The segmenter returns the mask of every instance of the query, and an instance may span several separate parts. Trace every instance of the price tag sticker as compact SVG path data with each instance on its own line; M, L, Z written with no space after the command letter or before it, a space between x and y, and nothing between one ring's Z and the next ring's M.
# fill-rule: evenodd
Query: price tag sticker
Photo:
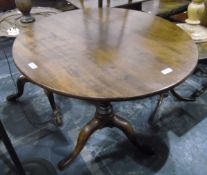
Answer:
M174 71L172 70L174 69L168 68L164 69L160 72L165 75L170 73Z
M32 62L27 65L32 69L37 69L39 67L34 63Z
M7 32L9 36L15 36L19 35L20 31L19 29L15 27L12 27L8 29Z

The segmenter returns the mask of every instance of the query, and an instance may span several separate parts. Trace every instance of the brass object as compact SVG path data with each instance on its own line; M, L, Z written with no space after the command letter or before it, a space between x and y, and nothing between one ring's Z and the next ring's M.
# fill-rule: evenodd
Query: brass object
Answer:
M16 7L17 7L22 14L22 16L20 20L22 23L30 23L35 21L35 19L33 16L32 17L30 13L32 6L32 4L31 0L15 0Z
M201 19L203 15L205 9L204 0L194 0L189 4L188 9L188 20L187 18L185 22L189 24L200 24Z

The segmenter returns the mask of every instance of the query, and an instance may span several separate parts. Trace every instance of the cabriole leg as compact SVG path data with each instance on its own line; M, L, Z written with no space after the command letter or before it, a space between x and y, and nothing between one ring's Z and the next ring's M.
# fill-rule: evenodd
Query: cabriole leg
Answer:
M149 154L153 154L153 152L151 148L145 145L138 141L136 135L135 131L131 125L128 121L120 117L115 115L113 111L112 106L109 102L101 102L103 103L98 103L96 107L96 113L94 117L85 127L81 129L76 146L72 153L67 156L62 160L59 162L58 166L60 170L62 170L67 167L66 166L70 165L79 154L85 145L87 141L90 137L96 130L101 129L105 127L116 127L123 131L131 142L136 146L142 151L145 153Z
M62 116L55 102L53 93L50 91L46 89L44 89L44 91L46 95L47 96L51 107L53 112L54 117L54 121L57 126L62 126L63 122L62 120Z
M17 93L15 94L9 95L7 98L8 101L16 101L17 98L21 97L24 91L24 86L26 82L27 84L28 80L25 76L21 75L17 80Z

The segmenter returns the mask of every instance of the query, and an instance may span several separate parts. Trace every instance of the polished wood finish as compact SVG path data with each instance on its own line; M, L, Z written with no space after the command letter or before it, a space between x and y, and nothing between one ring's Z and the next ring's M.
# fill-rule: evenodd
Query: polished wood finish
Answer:
M38 22L31 25L31 30L19 36L14 43L13 52L14 60L17 66L23 74L27 76L31 81L45 88L58 93L82 99L99 100L126 100L145 97L160 92L178 84L188 77L194 69L197 63L198 55L196 46L187 34L174 24L153 16L137 11L130 11L122 9L98 9L100 10L88 11L78 10L51 16ZM169 67L174 71L170 74L164 75L160 72ZM27 65L32 62L39 67L36 69L32 69ZM139 20L139 25L136 24Z
M201 61L207 59L207 42L202 42L200 43L196 43L196 44L198 48L199 57L199 61ZM171 19L176 22L180 23L184 23L187 18L187 12L182 12L184 13L181 13L171 16ZM206 8L203 18L202 22L201 20L201 26L202 24L205 28L207 25L205 25L205 21L207 18L207 8ZM207 5L207 0L206 3Z
M160 93L172 88L186 79L191 73L197 65L198 55L196 46L187 34L174 24L160 18L141 12L130 10L105 8L107 9L89 9L66 12L49 17L30 25L29 31L21 34L15 41L13 48L13 55L15 63L21 72L31 81L43 87L48 90L72 97L89 100L97 104L95 117L81 130L75 149L67 157L58 163L59 169L64 169L67 165L71 164L83 148L90 136L98 129L105 127L117 127L125 133L130 141L147 154L152 154L153 150L139 141L138 141L133 128L129 122L113 113L110 101L116 101L136 99ZM168 68L173 71L167 74L161 73ZM29 66L32 62L33 67Z
M141 8L141 3L149 0L117 0L119 1L115 0L69 0L69 2L78 8L95 8L100 7L98 8L105 7L130 7L128 8L133 7L130 5L134 5L139 4L140 6L140 10Z
M161 0L160 5L160 7L158 15L164 17L171 16L171 15L179 13L184 11L187 10L188 4L189 6L189 1L187 0Z
M166 18L168 18L173 15L186 11L189 3L191 3L187 0L158 0L160 1L155 0L151 0L143 4L143 6L142 10L146 12L150 12L156 15Z

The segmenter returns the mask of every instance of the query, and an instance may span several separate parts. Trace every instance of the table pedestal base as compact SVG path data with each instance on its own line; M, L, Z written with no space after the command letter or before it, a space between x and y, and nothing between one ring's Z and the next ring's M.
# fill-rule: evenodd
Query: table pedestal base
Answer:
M46 89L44 89L44 91L46 95L47 96L51 107L53 112L54 117L53 118L54 122L57 126L61 126L63 122L62 121L62 116L58 108L55 103L54 97L52 92ZM22 75L18 78L17 83L17 93L15 94L9 95L7 98L7 100L12 102L16 101L16 99L22 96L24 91L24 87L25 83L29 82L29 80L24 76Z
M75 148L72 153L67 156L62 160L59 162L58 167L62 171L66 166L70 165L73 161L79 154L85 145L90 136L97 130L106 127L114 127L118 128L123 131L130 141L142 151L145 153L152 155L154 153L151 147L145 145L137 140L137 134L136 134L134 129L128 121L118 116L113 112L112 105L108 102L104 102L102 103L98 103L96 109L96 113L94 117L86 126L81 129Z

